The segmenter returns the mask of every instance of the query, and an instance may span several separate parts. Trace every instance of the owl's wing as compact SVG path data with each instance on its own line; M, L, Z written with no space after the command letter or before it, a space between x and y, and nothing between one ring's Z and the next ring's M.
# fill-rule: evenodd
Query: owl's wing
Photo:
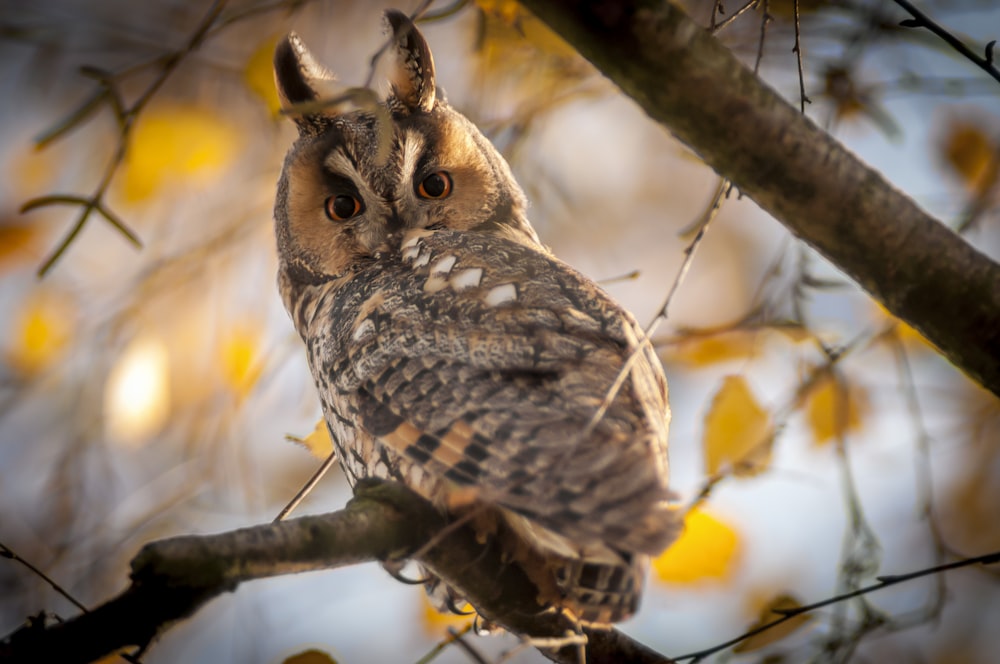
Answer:
M626 550L658 553L673 536L676 525L668 503L666 462L667 390L657 358L632 318L589 280L542 252L491 235L437 231L404 243L397 270L380 263L380 272L368 281L354 319L344 331L349 358L337 382L357 395L357 423L383 444L457 486L474 491L478 499L508 508L575 541L613 541ZM588 426L628 356L639 347L639 356L612 406L590 432Z

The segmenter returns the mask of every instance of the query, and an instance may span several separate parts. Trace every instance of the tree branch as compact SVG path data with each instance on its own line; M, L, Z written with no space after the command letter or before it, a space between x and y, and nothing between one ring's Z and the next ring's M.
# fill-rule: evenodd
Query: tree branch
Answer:
M272 576L339 567L368 561L398 558L419 550L418 560L466 596L483 617L519 635L542 638L561 637L576 630L573 622L561 614L543 612L536 600L538 591L518 566L502 561L497 547L483 547L469 528L447 528L445 519L428 503L399 484L370 481L359 483L355 498L341 511L242 529L215 535L178 537L147 544L131 562L131 584L124 592L102 605L68 621L48 626L36 622L18 631L0 645L0 662L89 662L125 647L137 646L140 652L177 621L189 617L216 595L234 591L242 582ZM583 630L588 637L587 663L628 662L665 664L671 661L615 630ZM539 649L554 662L577 664L577 650L571 646L557 650Z
M673 3L647 0L522 0L524 4L578 50L656 120L696 152L710 166L846 273L895 315L914 326L960 369L1000 397L1000 267L911 201L766 86L728 50Z

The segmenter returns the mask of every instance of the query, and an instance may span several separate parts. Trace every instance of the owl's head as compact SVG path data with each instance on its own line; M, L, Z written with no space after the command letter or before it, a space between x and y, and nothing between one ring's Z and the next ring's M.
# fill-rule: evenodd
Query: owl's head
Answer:
M423 36L405 14L390 9L385 15L392 35L388 51L392 59L389 94L382 101L366 90L336 88L333 75L315 61L298 36L292 33L279 43L275 55L275 78L284 109L296 122L300 135L288 153L278 187L275 215L283 291L352 274L384 252L398 251L401 235L412 228L429 228L501 234L520 242L537 245L538 240L525 215L526 200L503 157L469 120L449 106L437 92L432 54ZM354 102L351 110L343 110L345 101Z

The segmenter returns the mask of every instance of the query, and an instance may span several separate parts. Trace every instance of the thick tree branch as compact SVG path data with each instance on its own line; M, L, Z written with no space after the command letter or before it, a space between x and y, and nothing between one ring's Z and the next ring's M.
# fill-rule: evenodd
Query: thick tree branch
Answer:
M700 155L709 165L850 276L894 314L914 326L964 372L995 394L1000 395L1000 267L925 212L769 88L708 32L690 20L678 6L661 0L522 0L524 4L559 33L654 118Z
M343 511L306 517L214 535L178 537L147 544L132 561L131 584L124 592L99 607L66 622L46 627L40 624L22 629L0 646L0 662L89 662L127 646L144 648L176 622L192 615L213 597L233 591L244 581L291 573L325 569L402 556L418 551L417 559L463 593L485 618L519 635L560 638L575 628L565 616L542 611L536 600L537 590L520 568L502 561L498 549L480 545L469 528L445 528L445 520L432 506L399 484L375 482L360 483L358 494ZM616 631L588 631L587 662L611 662L666 663L671 661ZM577 664L577 649L541 650L552 661Z

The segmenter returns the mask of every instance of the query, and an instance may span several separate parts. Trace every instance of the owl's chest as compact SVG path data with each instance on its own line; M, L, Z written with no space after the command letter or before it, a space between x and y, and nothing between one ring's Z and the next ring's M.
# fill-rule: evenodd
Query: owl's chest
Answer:
M314 302L303 302L311 323L302 335L307 347L307 358L320 400L324 418L329 428L340 464L353 487L360 479L375 478L400 481L433 501L437 483L419 466L380 442L359 425L359 403L363 396L364 386L354 379L359 353L372 358L379 356L378 339L372 339L370 344L357 345L359 324L372 316L371 302L379 299L380 279L339 293L319 294Z

